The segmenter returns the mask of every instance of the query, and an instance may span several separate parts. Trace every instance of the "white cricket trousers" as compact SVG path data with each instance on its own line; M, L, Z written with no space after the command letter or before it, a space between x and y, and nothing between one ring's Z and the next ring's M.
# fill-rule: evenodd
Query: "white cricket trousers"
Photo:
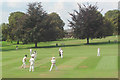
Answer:
M30 67L29 71L32 72L30 71L34 72L34 65L30 65Z
M98 51L97 56L100 56L100 51Z
M100 56L100 53L98 53L97 56Z
M22 67L25 68L26 68L26 64L27 63L23 62Z
M54 65L57 71L57 69L56 64L51 64L50 72L52 69Z
M63 54L61 54L61 58L63 58Z

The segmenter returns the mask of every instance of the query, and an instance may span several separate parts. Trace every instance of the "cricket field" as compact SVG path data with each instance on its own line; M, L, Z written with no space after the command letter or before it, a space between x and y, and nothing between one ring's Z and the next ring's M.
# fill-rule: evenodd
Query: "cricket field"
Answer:
M4 41L2 43L2 47L1 45L2 51L2 77L5 78L118 78L118 37L114 36L109 36L111 37L108 37L100 39L96 39L90 40L90 44L88 46L86 43L86 39L82 40L78 39L64 39L57 41L46 42L42 42L38 43L38 48L34 48L34 44L24 44L24 45L21 43L18 45L14 41L13 43ZM36 49L37 53L37 57L35 61L35 71L33 72L29 72L29 66L30 52L29 48L30 49L31 47L34 52ZM49 71L51 64L51 62L50 61L52 56L56 57L56 65L58 68L58 70L55 70L55 67L50 73ZM26 53L28 56L27 62L26 63L27 67L26 69L22 69L20 68L22 64L22 58L23 58ZM58 51L60 47L63 49L63 59L60 58L58 54ZM97 49L100 48L100 56L97 56ZM18 49L19 50L16 50L16 46L18 46ZM56 43L58 43L58 45L56 48ZM110 44L109 42L110 39Z

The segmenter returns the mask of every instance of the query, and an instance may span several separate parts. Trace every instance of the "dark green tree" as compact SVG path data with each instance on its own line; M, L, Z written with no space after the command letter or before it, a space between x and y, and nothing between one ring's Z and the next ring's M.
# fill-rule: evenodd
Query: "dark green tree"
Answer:
M9 29L10 31L9 24L3 23L1 24L2 34L2 41L7 41L5 40L10 41L10 36L9 33L10 35Z
M47 42L48 41L50 41L59 39L64 37L64 31L63 27L65 24L58 14L53 12L54 13L48 14L47 19L45 19L46 21L46 27L45 25L46 30L45 34Z
M110 21L113 25L114 33L114 35L117 35L118 33L118 24L120 20L120 18L117 17L120 15L120 11L118 10L109 10L109 11L105 13L105 18Z
M25 42L34 42L35 43L35 47L37 47L37 43L41 41L44 41L44 36L43 35L45 31L44 27L46 23L45 24L45 19L47 15L47 14L43 9L41 5L41 3L29 3L28 8L26 16L27 14L27 16L23 24L23 32L24 36L23 34L24 37L23 38Z
M9 19L10 33L10 38L13 40L17 41L17 44L19 44L19 42L21 39L21 31L19 27L20 27L19 24L20 24L19 21L21 18L22 17L25 15L23 12L14 12L10 14Z
M84 3L82 7L79 3L78 5L79 7L79 11L75 10L74 11L73 13L70 13L72 20L73 21L68 20L70 25L68 25L74 29L74 33L76 38L83 39L87 38L87 44L89 44L89 39L92 38L90 39L97 38L101 38L106 36L105 29L105 25L104 27L103 21L104 19L102 15L98 10L98 8L96 4L94 5L90 5L92 4L84 5Z

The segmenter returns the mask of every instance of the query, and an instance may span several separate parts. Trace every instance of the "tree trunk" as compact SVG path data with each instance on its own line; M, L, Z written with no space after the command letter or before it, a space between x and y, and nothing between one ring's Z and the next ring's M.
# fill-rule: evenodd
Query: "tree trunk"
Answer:
M35 42L35 48L37 48L37 42Z
M18 39L17 44L19 44L19 40Z
M87 37L87 44L89 44L89 37Z

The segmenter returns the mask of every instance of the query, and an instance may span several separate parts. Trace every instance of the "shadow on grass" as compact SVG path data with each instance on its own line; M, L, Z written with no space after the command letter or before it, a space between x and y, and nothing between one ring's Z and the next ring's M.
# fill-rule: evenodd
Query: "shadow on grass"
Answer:
M114 44L120 44L120 40L119 42L115 42L114 41L110 42L97 42L86 44L83 45L101 45Z
M87 44L86 43L80 44L67 45L59 46L46 46L36 47L38 48L49 48L62 47L72 47L77 46L90 45L106 45L115 44L119 44L120 42L109 42L111 43L107 42L97 42L95 43L96 42ZM34 48L35 48L35 47L31 47Z
M92 43L88 43L90 44L83 43L79 44L67 45L61 45L55 46L57 45L53 46L49 45L51 46L41 46L37 47L38 48L52 48L65 47L73 47L77 46L90 45L107 45L116 44L120 44L120 42L109 42L111 43L107 42L96 42ZM16 49L12 49L14 48L10 49L4 48L6 49L2 49L2 51L9 51L16 50L17 51ZM34 48L36 48L36 47L27 47L25 48L19 48L18 50L27 49Z

